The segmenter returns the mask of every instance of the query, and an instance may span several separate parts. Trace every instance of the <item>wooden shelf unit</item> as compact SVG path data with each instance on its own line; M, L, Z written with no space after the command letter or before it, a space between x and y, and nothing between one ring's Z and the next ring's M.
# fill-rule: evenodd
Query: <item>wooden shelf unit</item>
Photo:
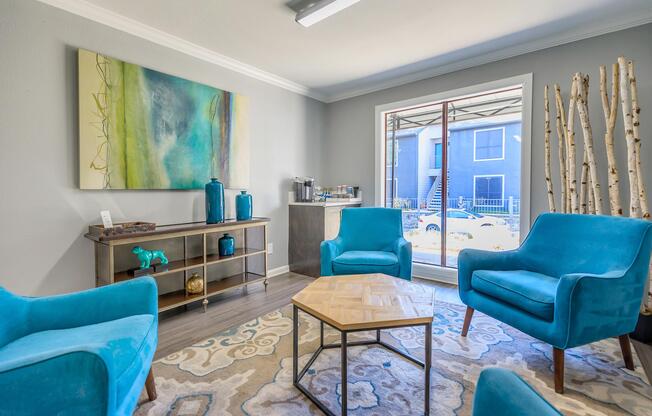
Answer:
M157 281L159 288L159 312L201 301L205 311L210 297L230 290L261 282L267 287L268 282L267 241L268 218L254 218L246 221L229 220L219 224L191 223L158 226L152 231L124 234L113 236L100 236L89 233L84 236L94 242L95 254L96 286L102 286L135 278L129 271L138 267L138 261L130 250L137 245L150 249L163 247L170 261L166 269L151 274ZM227 231L236 237L236 248L233 256L219 256L216 241ZM190 295L185 292L185 283L193 272L201 273L204 280L204 293ZM183 276L182 285L173 283L181 283L179 277Z

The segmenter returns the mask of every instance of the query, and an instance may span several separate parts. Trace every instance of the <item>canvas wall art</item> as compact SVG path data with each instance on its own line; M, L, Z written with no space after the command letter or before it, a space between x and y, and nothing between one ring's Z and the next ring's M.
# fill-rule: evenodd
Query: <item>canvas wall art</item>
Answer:
M80 188L85 189L200 189L214 176L230 188L249 188L249 141L247 125L248 106L246 97L206 85L159 72L81 48L78 52L79 78L79 92Z

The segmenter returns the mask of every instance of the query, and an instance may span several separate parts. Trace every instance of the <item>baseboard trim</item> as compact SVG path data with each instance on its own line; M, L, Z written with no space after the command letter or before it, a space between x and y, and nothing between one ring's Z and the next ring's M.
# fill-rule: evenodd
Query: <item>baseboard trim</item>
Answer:
M290 272L289 265L285 265L283 266L282 266L271 269L268 270L267 275L269 277L273 277L286 273Z
M413 263L413 271L412 276L420 278L450 284L457 286L458 280L457 274L458 274L457 269L448 268L420 263Z
M457 285L457 269L447 268L419 263L413 263L413 277L436 281L453 285ZM290 271L289 265L285 265L268 270L267 276L272 277L291 272Z

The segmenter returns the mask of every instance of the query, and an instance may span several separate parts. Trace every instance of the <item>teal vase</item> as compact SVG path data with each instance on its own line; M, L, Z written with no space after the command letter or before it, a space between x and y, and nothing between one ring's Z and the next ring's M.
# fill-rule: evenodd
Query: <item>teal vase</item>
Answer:
M252 196L245 191L241 191L242 194L236 195L236 219L239 221L250 220L252 217L252 210L253 212L252 203Z
M218 250L220 256L231 256L234 254L235 246L235 238L226 232L218 241Z
M215 178L211 178L211 182L207 183L205 186L206 221L207 224L214 224L224 222L224 185Z

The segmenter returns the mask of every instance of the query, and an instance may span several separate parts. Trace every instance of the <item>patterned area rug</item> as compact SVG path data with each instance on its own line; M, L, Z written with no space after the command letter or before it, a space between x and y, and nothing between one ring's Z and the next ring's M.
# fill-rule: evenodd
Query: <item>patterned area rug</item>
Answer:
M551 347L476 311L467 339L459 335L464 315L464 306L438 302L433 325L433 348L431 392L431 415L470 415L476 379L484 367L496 366L513 369L566 415L652 415L652 387L647 383L639 363L635 372L625 369L617 340L611 339L566 351L565 395L555 394L553 387ZM157 361L153 367L159 396L155 402L147 402L143 394L136 415L253 415L276 416L322 414L292 384L292 329L291 306L278 310L222 333ZM349 348L349 415L419 415L423 408L423 370L379 346ZM339 349L324 350L301 382L338 415L340 395ZM407 328L383 331L383 340L423 360L424 342L423 329ZM300 365L305 364L319 343L319 322L301 312L300 335ZM339 333L326 326L326 342L339 341ZM373 334L360 333L351 339L373 338Z

